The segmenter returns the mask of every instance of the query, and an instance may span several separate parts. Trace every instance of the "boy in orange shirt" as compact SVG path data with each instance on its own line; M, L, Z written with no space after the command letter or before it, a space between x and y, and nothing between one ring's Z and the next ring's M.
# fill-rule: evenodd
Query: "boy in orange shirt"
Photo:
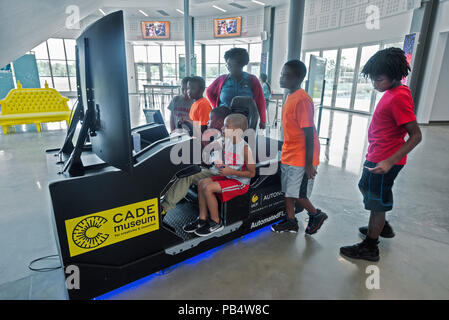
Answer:
M187 93L189 97L195 101L192 105L190 111L189 115L194 124L196 123L200 125L201 129L201 133L206 130L209 119L209 115L212 109L211 105L207 99L203 97L203 95L205 88L205 82L203 78L198 76L194 76L188 81L187 86Z
M295 201L308 211L309 219L305 232L310 235L317 232L328 217L325 213L313 206L309 199L313 186L314 179L317 173L317 168L319 161L320 146L317 132L314 123L314 108L313 101L300 86L305 77L307 70L304 64L298 60L292 60L285 63L281 73L280 86L290 92L284 104L282 112L282 125L284 137L284 143L282 148L281 161L282 190L285 194L285 200L287 215L287 220L271 227L272 231L280 233L285 232L298 233L298 222L295 217Z

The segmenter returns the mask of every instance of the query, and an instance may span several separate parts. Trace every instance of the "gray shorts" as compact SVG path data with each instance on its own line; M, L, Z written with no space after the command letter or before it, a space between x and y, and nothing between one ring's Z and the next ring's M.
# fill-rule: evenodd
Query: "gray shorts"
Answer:
M306 174L305 167L299 167L283 164L281 164L281 178L282 190L285 194L285 197L298 199L310 198L313 189L314 179L308 179Z

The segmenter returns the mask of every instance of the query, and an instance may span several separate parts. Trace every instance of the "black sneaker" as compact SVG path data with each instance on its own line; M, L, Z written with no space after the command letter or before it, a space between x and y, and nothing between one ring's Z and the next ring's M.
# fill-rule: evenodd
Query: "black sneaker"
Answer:
M295 219L294 220L288 219L288 218L283 221L275 225L272 225L271 228L272 231L277 233L288 232L293 233L297 233L299 228L298 226L298 222L295 217Z
M320 229L324 222L328 217L326 213L323 212L319 209L317 209L317 214L313 215L309 213L309 218L307 227L305 231L305 233L311 235L317 233L319 229Z
M380 237L387 238L392 238L396 235L395 234L390 224L386 221L383 229L381 233L380 232ZM366 236L368 232L368 227L366 226L359 228L360 233L361 233Z
M340 247L340 254L349 258L356 259L361 259L375 262L379 261L379 250L377 244L374 246L369 246L367 241L365 240L360 243L352 246Z
M224 225L220 222L221 223L217 223L211 220L210 219L207 223L194 231L196 235L203 237L208 236L216 232L220 231L224 229Z
M207 224L207 222L206 220L202 220L198 218L194 221L188 224L183 227L183 230L188 233L192 233L199 228Z

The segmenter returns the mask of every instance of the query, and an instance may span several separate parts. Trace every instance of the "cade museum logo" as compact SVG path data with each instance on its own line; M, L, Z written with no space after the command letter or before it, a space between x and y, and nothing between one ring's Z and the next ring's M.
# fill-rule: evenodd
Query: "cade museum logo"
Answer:
M97 249L141 235L154 231L159 229L158 198L154 198L148 200L99 212L71 219L65 221L68 245L69 245L70 257L76 256Z

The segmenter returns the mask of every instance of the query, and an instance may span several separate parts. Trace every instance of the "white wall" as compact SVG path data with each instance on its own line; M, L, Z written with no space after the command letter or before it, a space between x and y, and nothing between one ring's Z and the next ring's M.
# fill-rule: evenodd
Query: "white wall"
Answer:
M446 47L444 51L443 60L440 70L440 75L437 86L436 90L434 103L431 114L430 121L449 121L449 58L449 41L446 40ZM448 33L446 33L446 38L447 38Z
M438 14L436 18L434 31L432 37L431 47L429 53L429 58L425 70L423 81L422 93L418 102L418 111L417 115L419 123L427 124L430 121L449 121L448 90L449 84L440 82L441 79L447 79L447 71L443 71L449 57L446 50L449 39L449 0L440 1Z
M155 41L159 42L168 41L184 41L184 18L170 18L172 17L163 18L159 17L155 18L150 17L144 18L127 17L126 20L127 27L125 32L127 41L144 41L148 42ZM142 39L141 24L142 21L170 21L170 40L146 40ZM242 37L259 37L263 29L263 9L249 12L242 15ZM195 41L209 40L214 40L214 19L221 17L229 17L229 15L219 15L211 17L196 17L194 20Z
M6 1L2 0L2 4L0 12L0 41L1 45L0 56L0 66L3 66L20 57L26 52L30 50L65 28L66 22L69 16L66 12L66 8L71 5L75 5L79 8L80 20L101 6L103 0L93 0L89 1L77 0L34 0Z
M337 29L313 33L307 34L303 36L303 49L305 50L349 46L372 42L378 42L388 40L403 39L405 35L410 33L410 28L413 14L412 10L401 14L380 19L379 30L370 30L363 24L354 25Z

